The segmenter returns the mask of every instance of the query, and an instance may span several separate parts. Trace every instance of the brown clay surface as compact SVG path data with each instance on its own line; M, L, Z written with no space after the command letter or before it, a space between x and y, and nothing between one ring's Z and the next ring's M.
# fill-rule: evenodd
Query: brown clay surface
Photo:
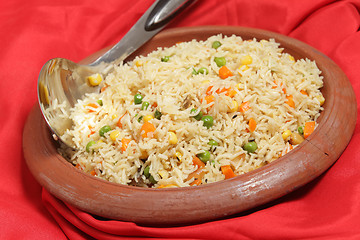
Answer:
M90 213L108 218L153 225L185 224L211 220L227 216L247 210L263 204L280 197L302 186L317 177L327 169L338 159L350 140L355 127L357 110L354 92L346 76L336 64L330 59L310 46L291 38L271 32L256 29L225 26L200 26L196 27L172 29L164 31L155 37L134 54L145 54L160 46L167 47L181 41L196 39L201 40L215 34L222 33L226 35L235 34L247 39L257 38L258 40L273 38L289 53L298 59L306 57L317 62L318 67L322 70L324 78L324 86L322 90L326 100L322 114L318 122L319 126L309 138L298 147L283 157L261 168L234 178L215 183L193 187L165 189L146 189L121 185L107 182L79 171L57 153L55 143L36 103L27 120L23 134L23 147L25 159L32 173L40 184L51 193L60 199L71 204L76 207ZM99 52L81 62L86 63L101 53Z

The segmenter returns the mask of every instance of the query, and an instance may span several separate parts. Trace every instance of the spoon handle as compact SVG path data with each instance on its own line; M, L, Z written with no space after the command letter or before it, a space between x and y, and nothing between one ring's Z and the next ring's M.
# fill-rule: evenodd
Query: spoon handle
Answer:
M178 14L196 0L157 0L143 15L137 22L121 40L113 47L103 55L97 59L93 63L89 64L93 66L100 64L102 62L108 63L116 61L117 64L122 61L130 55L162 29Z

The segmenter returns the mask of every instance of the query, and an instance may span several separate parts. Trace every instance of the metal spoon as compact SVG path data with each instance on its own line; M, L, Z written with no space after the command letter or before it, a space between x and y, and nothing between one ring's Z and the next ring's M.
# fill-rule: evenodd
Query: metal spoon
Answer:
M55 139L60 139L63 143L72 148L76 148L72 140L61 137L67 129L71 129L72 121L69 117L70 113L70 108L74 106L78 99L82 99L86 93L99 92L100 86L94 88L88 84L87 78L95 73L101 73L104 78L115 63L119 64L162 29L171 19L196 0L157 0L144 14L122 39L112 48L89 65L80 65L66 59L60 58L54 58L45 63L41 70L38 80L38 98L40 107L43 115L49 127L55 135L53 135ZM63 107L59 108L60 104Z

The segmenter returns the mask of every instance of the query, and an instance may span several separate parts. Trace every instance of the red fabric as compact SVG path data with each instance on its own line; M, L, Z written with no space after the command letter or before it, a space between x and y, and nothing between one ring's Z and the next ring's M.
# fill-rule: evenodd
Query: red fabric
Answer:
M62 57L78 61L104 47L117 42L151 4L153 0L108 0L104 1L90 0L17 0L7 1L0 1L0 104L0 158L2 170L0 181L0 239L120 239L128 237L142 237L196 239L360 239L360 154L358 147L360 143L359 119L352 140L335 165L319 178L296 191L264 207L225 219L190 226L158 228L140 226L133 223L97 219L58 200L42 189L31 175L25 163L22 153L22 130L30 109L37 101L36 89L37 77L42 66L49 58ZM234 25L260 28L282 33L303 41L315 47L330 57L344 70L353 86L358 99L360 99L360 0L210 0L200 1L190 11L175 20L169 27L204 25Z

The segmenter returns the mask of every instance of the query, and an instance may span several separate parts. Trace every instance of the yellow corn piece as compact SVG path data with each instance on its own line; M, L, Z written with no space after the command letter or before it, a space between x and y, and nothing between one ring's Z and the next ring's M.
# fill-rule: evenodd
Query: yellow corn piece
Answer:
M319 102L320 104L321 107L325 102L325 98L321 95L317 95L316 98Z
M294 62L295 62L295 58L293 56L289 55L289 59Z
M247 65L251 64L253 60L251 56L249 55L245 55L247 56L242 56L240 59L241 66L242 65Z
M146 122L152 120L154 117L151 115L147 115L143 117L144 122Z
M116 141L117 138L120 134L121 133L117 130L115 130L110 133L110 138L112 141Z
M292 132L289 130L287 130L282 133L282 138L285 140L289 137L291 136Z
M202 80L202 85L204 85L210 83L210 81L208 80L204 80L203 82Z
M237 111L238 107L238 102L234 100L232 101L232 105L229 109L229 112L233 112Z
M103 140L98 140L95 145L92 146L93 149L96 150L100 149L102 143L104 143Z
M91 86L98 86L102 81L102 77L99 73L95 73L97 74L94 74L90 76L87 78L88 82Z
M143 62L139 60L138 59L135 63L136 66L139 67L143 65Z
M241 65L237 70L237 71L239 75L242 75L243 72L249 69L250 68L246 65Z
M169 143L172 144L176 144L178 141L177 137L175 133L171 131L168 132L169 138Z
M179 161L180 163L182 161L182 157L183 155L178 151L176 151L175 156Z
M163 178L168 178L168 172L165 170L159 170L158 173L161 177L161 178L165 179Z
M112 117L113 120L117 118L119 116L117 114L113 114Z
M237 83L235 86L238 90L242 90L242 88L241 83Z

